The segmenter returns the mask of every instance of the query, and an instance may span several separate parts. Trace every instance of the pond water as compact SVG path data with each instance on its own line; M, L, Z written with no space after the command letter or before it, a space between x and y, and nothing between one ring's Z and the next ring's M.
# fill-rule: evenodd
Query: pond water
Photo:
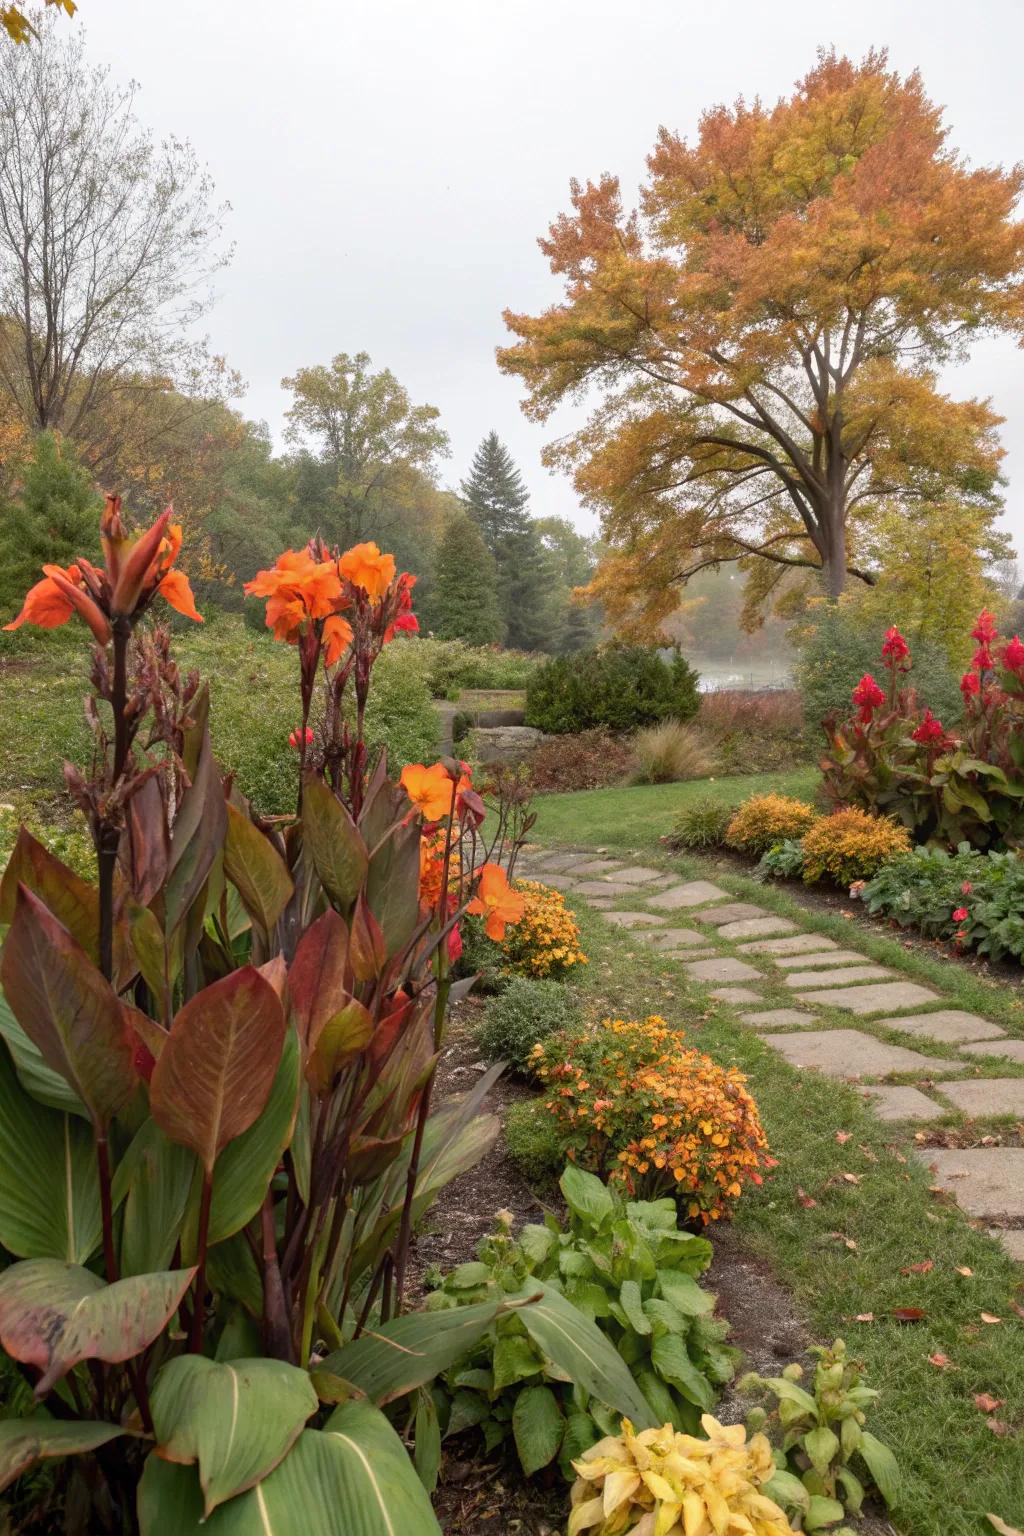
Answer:
M792 669L788 661L778 658L759 659L746 657L732 660L719 658L709 659L696 656L687 656L689 663L700 674L700 691L780 688L793 687Z

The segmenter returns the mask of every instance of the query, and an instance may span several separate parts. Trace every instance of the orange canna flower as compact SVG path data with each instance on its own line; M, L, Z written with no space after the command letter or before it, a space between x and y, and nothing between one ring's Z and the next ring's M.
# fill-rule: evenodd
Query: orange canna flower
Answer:
M353 585L361 588L372 601L382 599L396 576L396 565L393 555L382 554L376 542L366 542L354 546L339 558L338 565L339 574Z
M14 631L26 622L45 628L59 627L68 621L76 611L81 612L100 644L107 644L111 635L109 623L99 608L82 589L82 575L78 565L72 565L65 570L57 566L46 566L44 579L34 585L26 595L21 611L13 621L4 626L5 630Z
M259 572L252 581L245 583L244 589L247 594L267 598L266 623L278 640L296 644L304 624L309 620L330 618L343 592L333 561L315 561L308 550L283 552L272 568ZM335 660L345 646L335 640Z
M481 868L476 896L466 909L470 914L485 916L484 928L487 936L496 942L504 940L506 925L519 923L525 909L525 897L511 888L504 870L494 863L486 863Z
M325 621L323 632L324 660L326 667L333 666L353 641L353 629L345 618L339 615L333 615Z
M451 778L441 762L428 768L421 764L408 764L402 770L400 782L415 807L427 821L436 821L451 814L455 789Z

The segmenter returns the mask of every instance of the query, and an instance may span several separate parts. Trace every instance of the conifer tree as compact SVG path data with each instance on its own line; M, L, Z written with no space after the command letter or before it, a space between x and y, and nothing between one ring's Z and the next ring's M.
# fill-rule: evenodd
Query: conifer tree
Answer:
M430 604L431 626L441 639L461 639L472 645L494 644L503 638L503 622L498 598L496 564L476 523L467 514L456 514L450 518L436 553Z
M505 643L516 650L548 649L552 620L550 600L555 574L536 527L528 512L528 493L521 475L504 445L493 430L483 440L474 455L469 476L462 482L461 491L470 513L496 563L498 600L505 630Z
M527 509L529 497L525 484L508 451L492 429L483 439L474 455L469 476L462 482L461 493L489 549L496 560L501 561L503 541L511 535L520 533L529 520Z
M80 553L99 558L97 527L99 499L88 473L78 462L69 446L49 431L36 436L31 455L22 472L20 486L9 502L0 502L0 624L13 616L27 587L38 579L40 566L47 563L67 567Z

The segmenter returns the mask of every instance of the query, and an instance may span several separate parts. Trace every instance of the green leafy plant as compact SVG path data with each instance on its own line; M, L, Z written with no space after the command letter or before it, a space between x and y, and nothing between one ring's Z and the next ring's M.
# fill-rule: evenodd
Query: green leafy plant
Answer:
M504 1060L520 1071L526 1070L534 1046L547 1036L579 1023L581 1012L578 995L558 981L515 976L504 993L489 1003L477 1031L477 1039L484 1054L492 1061Z
M511 1160L534 1189L545 1191L555 1188L565 1161L565 1147L560 1128L538 1100L532 1098L512 1104L506 1114L503 1131L506 1149Z
M754 879L768 879L768 878L791 879L803 876L805 857L801 840L789 838L775 844L764 853L754 871Z
M688 721L696 714L699 701L697 675L679 654L667 663L657 648L615 643L546 662L533 673L527 685L526 723L553 734L576 733L603 725L614 731L631 731L666 720Z
M504 1295L523 1296L537 1283L600 1329L626 1366L654 1421L693 1431L734 1373L737 1353L724 1344L728 1325L712 1317L714 1299L695 1279L711 1262L711 1244L679 1229L674 1201L627 1202L595 1176L569 1165L559 1183L569 1212L566 1229L553 1216L512 1236L509 1213L500 1213L494 1232L480 1244L476 1263L463 1264L442 1279L427 1306L441 1310L486 1303ZM498 1316L489 1331L445 1376L448 1401L442 1415L448 1436L476 1425L489 1449L511 1435L524 1470L529 1474L558 1459L564 1476L572 1479L571 1461L603 1434L618 1433L619 1419L581 1375L566 1382L534 1335L528 1312Z
M670 846L698 850L720 847L724 843L726 830L733 816L735 807L714 794L706 794L696 798L680 812L667 839Z
M847 1516L860 1516L866 1491L873 1486L888 1505L895 1503L899 1491L899 1469L891 1450L865 1427L868 1413L881 1394L865 1384L863 1367L849 1357L843 1339L837 1339L829 1348L813 1347L818 1362L808 1389L800 1385L804 1370L797 1364L787 1366L780 1377L766 1379L751 1373L740 1381L740 1390L766 1394L775 1400L769 1414L757 1408L747 1417L749 1430L766 1430L781 1441L777 1457L780 1468L771 1482L771 1496L799 1518L802 1528L808 1531L830 1529Z
M296 810L271 822L256 814L212 755L208 691L176 666L169 633L148 618L157 596L198 620L189 584L174 563L182 537L167 513L134 538L111 497L99 525L105 564L53 568L29 593L17 622L56 626L78 613L96 640L86 712L94 736L91 772L65 767L66 783L89 825L98 879L73 872L22 828L0 883L0 1035L0 1244L15 1260L0 1276L0 1343L31 1385L39 1412L0 1424L0 1487L51 1457L59 1461L44 1515L71 1536L186 1536L208 1515L232 1530L290 1528L438 1536L429 1501L431 1423L416 1407L423 1388L513 1304L501 1299L449 1319L408 1312L407 1267L411 1229L446 1182L478 1159L498 1128L479 1108L495 1071L458 1100L434 1102L433 1079L453 987L450 966L460 920L472 905L495 942L523 910L480 830L487 809L458 762L413 765L393 784L383 755L373 762L365 733L374 667L394 634L412 628L411 582L371 543L338 555L315 541L255 578L276 636L296 647L298 684L291 744ZM603 1392L620 1413L642 1408L622 1367ZM416 1419L418 1475L396 1431Z
M930 937L951 937L961 925L952 914L967 905L966 897L983 888L990 859L963 842L953 854L940 847L918 847L907 855L886 861L859 891L859 898L870 913L886 917L903 927L913 927ZM988 856L999 861L1005 856Z

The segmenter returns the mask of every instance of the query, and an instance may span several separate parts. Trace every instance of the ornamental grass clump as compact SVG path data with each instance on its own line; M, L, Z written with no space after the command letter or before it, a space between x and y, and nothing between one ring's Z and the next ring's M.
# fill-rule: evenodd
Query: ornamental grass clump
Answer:
M565 979L575 968L588 964L588 958L580 946L580 932L573 913L567 908L562 893L539 882L517 879L513 889L524 905L514 933L510 930L501 944L502 970L508 975L518 975L536 978Z
M559 1127L567 1155L584 1168L602 1174L640 1200L673 1194L685 1218L706 1224L726 1216L739 1198L745 1182L762 1183L759 1165L768 1143L744 1075L735 1068L724 1068L699 1051L683 1049L683 1033L670 1029L663 1018L652 1016L642 1021L606 1020L595 1029L566 1032L540 1044L533 1053L530 1067L548 1090L543 1107Z
M770 793L750 797L741 804L732 817L725 831L725 842L730 847L755 856L761 855L777 844L789 839L799 839L818 820L818 814L812 806L794 798Z
M763 1434L754 1434L748 1442L744 1425L722 1426L711 1414L700 1419L705 1438L675 1432L671 1424L637 1433L629 1420L623 1420L621 1434L600 1440L573 1463L578 1477L573 1489L567 1536L736 1536L793 1536L785 1513L768 1493L776 1468L770 1444Z
M826 879L839 886L849 886L857 881L870 879L886 861L910 852L911 844L907 829L886 818L870 814L856 807L848 807L819 818L801 840L804 880L810 883Z

